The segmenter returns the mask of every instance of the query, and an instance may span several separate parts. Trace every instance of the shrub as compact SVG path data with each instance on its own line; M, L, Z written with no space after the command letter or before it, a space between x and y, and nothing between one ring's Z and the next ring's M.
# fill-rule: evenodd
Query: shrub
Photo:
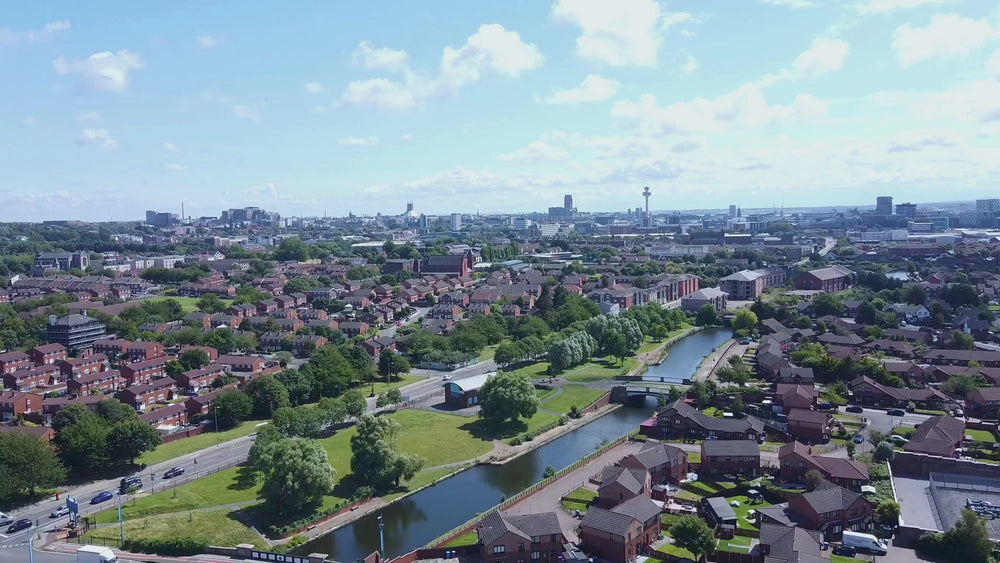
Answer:
M519 436L512 438L509 443L513 446L518 446L522 444L522 441L520 436Z
M176 537L178 538L160 539L127 539L124 544L124 549L131 552L148 553L163 555L186 556L203 553L209 542L198 538L186 537Z
M566 415L561 415L559 419L559 426L563 426L568 423L569 419Z

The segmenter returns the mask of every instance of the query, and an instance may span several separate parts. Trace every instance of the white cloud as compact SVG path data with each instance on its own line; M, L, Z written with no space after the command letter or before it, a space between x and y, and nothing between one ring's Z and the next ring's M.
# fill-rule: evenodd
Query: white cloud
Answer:
M257 122L261 121L262 117L257 108L253 106L244 104L237 104L232 107L233 114L239 118Z
M996 49L991 55L986 64L986 70L989 76L997 80L1000 80L1000 49Z
M100 121L101 117L100 113L94 112L87 112L85 113L78 114L76 118L78 122L84 123L89 122L95 122Z
M112 150L117 148L118 144L116 140L112 138L109 132L104 129L95 129L89 128L83 130L75 142L81 146L91 146L107 150Z
M165 142L161 145L166 152L174 153L179 152L179 147L175 143L171 142Z
M207 34L203 34L196 37L196 42L199 48L204 49L210 49L218 45L218 40Z
M318 105L313 108L313 113L322 114L327 113L329 110L328 106Z
M556 20L570 23L581 28L581 34L576 41L577 55L585 60L617 66L656 66L662 37L660 5L654 0L621 0L614 2L599 0L557 0L552 8L552 15Z
M352 62L369 70L383 70L393 72L405 71L408 67L408 54L402 50L398 50L386 47L378 48L374 47L370 41L366 40L359 43L352 56Z
M627 125L637 128L641 134L649 136L719 132L728 124L736 124L751 127L807 119L826 114L826 104L814 96L803 94L797 96L790 105L771 105L765 100L759 87L753 84L743 84L735 90L712 99L698 98L689 102L679 102L663 107L658 106L656 96L652 94L642 95L637 102L625 101L616 102L611 109L611 115Z
M905 68L930 59L943 60L948 58L963 57L999 35L996 28L986 19L973 19L953 14L935 14L927 27L914 27L908 22L898 27L893 35L892 45L900 64Z
M370 135L365 137L350 137L337 139L336 143L339 146L360 146L365 147L378 145L379 141L378 136Z
M767 5L797 9L818 6L817 2L810 0L761 0L762 3Z
M615 96L622 85L616 80L604 78L598 74L590 74L576 87L568 89L555 89L551 95L544 99L544 103L556 105L567 105L599 102L607 100Z
M410 142L414 140L415 136L412 134L407 133L400 136L400 140L404 142Z
M693 73L700 68L700 65L696 59L691 55L687 55L686 61L681 67L681 69L684 73L689 74Z
M845 40L820 37L813 40L810 48L800 54L793 63L793 68L800 73L812 77L818 76L838 70L843 66L844 62L850 51L850 46Z
M691 152L702 148L702 143L694 141L682 141L672 146L671 151L675 153L682 153Z
M323 86L316 82L308 82L304 84L304 89L309 93L314 94L318 94L323 92L324 90Z
M37 119L33 116L23 116L21 120L22 125L30 127L37 125Z
M953 147L958 145L963 141L962 137L953 130L945 129L928 129L926 130L905 131L900 133L889 143L888 152L918 151L930 147Z
M668 13L663 16L661 27L665 31L676 25L691 22L695 20L694 16L688 12L677 12L673 13Z
M903 9L907 9L914 8L929 4L941 3L944 0L868 0L857 5L857 9L860 14L881 14Z
M140 56L127 50L120 50L115 53L107 51L96 53L85 59L79 59L67 60L63 57L59 57L53 61L53 67L58 75L78 74L86 88L96 91L110 91L119 92L125 90L128 85L130 71L145 69L145 64Z
M462 86L479 80L487 73L494 73L517 79L522 72L542 66L544 59L534 44L524 43L517 32L507 30L499 24L484 24L459 48L447 47L443 49L439 70L435 76L429 78L422 74L411 71L397 54L391 64L383 57L373 55L385 49L363 49L360 63L371 68L384 68L391 67L404 73L401 80L378 78L350 82L336 105L373 108L391 111L402 111L417 107L433 96L453 96ZM403 64L401 70L397 65Z
M24 43L32 43L50 40L56 33L68 30L70 29L70 22L66 20L45 23L43 29L37 30L15 31L8 28L0 28L0 45L6 45L15 46Z
M499 160L507 162L520 162L524 163L561 161L566 159L570 156L565 150L555 147L541 140L537 140L511 153L502 154L498 156Z
M185 170L187 166L177 163L166 163L164 167L168 171L175 172L179 172Z

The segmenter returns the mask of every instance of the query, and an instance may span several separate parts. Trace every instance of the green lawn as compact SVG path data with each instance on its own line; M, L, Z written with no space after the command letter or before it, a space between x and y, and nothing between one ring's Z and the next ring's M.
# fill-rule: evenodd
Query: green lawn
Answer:
M743 553L749 553L752 543L752 541L750 537L736 535L731 540L719 539L717 545L717 550L722 552Z
M691 463L701 463L700 452L698 451L694 451L692 452L687 452L688 462Z
M445 543L442 547L450 548L451 547L459 547L476 545L478 542L478 533L476 530L472 530L453 539Z
M605 393L603 390L591 389L582 385L570 384L562 387L559 394L544 401L541 406L542 408L560 413L568 413L573 405L582 410L591 404Z
M594 491L581 487L566 495L562 502L562 507L568 511L578 510L585 511L590 504L599 495Z
M666 543L656 550L656 551L664 554L673 556L677 558L681 558L694 559L694 555L689 551L670 543Z
M374 386L374 392L376 395L380 394L388 389L400 387L419 380L425 379L419 376L401 375L396 378L391 380L387 385L385 381L376 381L374 385L370 384L360 386L358 390L370 392Z
M681 489L676 493L675 497L682 500L693 501L698 501L702 500L703 496L693 492Z
M498 345L489 345L481 350L479 353L478 358L480 362L493 359Z
M234 546L241 543L252 544L259 549L267 548L267 543L253 529L236 520L225 510L165 515L128 521L124 525L124 534L126 539L164 539L182 536L197 538L207 541L209 545L224 546ZM109 526L92 530L84 538L99 538L106 540L100 543L108 543L117 541L119 537L119 526Z
M856 563L859 561L864 561L858 559L836 555L831 554L830 559L832 563Z
M172 299L178 302L181 306L184 314L195 312L198 312L197 305L199 298L187 297L179 297L169 296L167 297L153 297L143 301L152 302L157 302ZM222 302L227 307L234 301L223 299Z
M763 507L771 506L766 500L760 503L747 504L748 498L744 494L726 498L727 502L738 501L741 505L732 507L737 516L738 520L737 526L742 529L758 530L758 528L747 519L747 514L750 510L754 510Z
M234 428L221 432L205 432L196 436L181 439L161 445L152 451L145 453L137 459L137 463L147 465L155 464L213 446L219 443L231 440L254 433L263 421L256 420L245 422Z
M971 429L966 429L965 432L966 435L971 436L974 441L990 443L995 443L996 439L991 433L985 430Z
M536 395L538 396L539 400L543 402L550 397L556 394L556 389L536 389Z
M557 378L572 382L584 383L611 379L638 367L638 361L633 357L626 358L623 364L609 359L599 359L551 376ZM550 376L548 372L549 366L548 362L538 362L515 370L516 373L526 375L532 379L548 379Z

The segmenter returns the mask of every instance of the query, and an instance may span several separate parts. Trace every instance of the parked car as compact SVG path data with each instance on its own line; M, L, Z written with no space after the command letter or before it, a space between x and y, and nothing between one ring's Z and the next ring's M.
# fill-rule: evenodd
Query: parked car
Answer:
M954 408L952 412L953 416L958 417L964 417L964 411L960 408Z
M185 469L182 467L174 467L164 472L163 478L168 479L181 475L185 473Z
M111 491L104 491L95 496L91 499L90 504L98 504L112 499L115 497Z
M895 434L890 436L890 440L898 445L903 445L907 443L908 441L909 440L903 437L904 436L896 435Z
M835 546L831 552L835 555L845 557L854 557L857 552L856 548L849 546L839 545L841 546Z
M845 408L846 412L857 413L863 413L863 407L859 405L849 405Z
M51 512L49 516L51 518L56 518L70 514L69 507L65 505L61 505L63 506L58 507Z
M32 525L32 520L28 519L19 519L8 527L6 531L7 534L11 534L16 532L30 528Z
M902 417L906 414L904 410L900 409L891 409L886 412L890 416L895 416Z
M0 512L0 526L4 526L13 523L13 518L2 512Z
M856 444L860 444L864 442L865 440L864 436L860 434L858 434L853 438L853 442Z

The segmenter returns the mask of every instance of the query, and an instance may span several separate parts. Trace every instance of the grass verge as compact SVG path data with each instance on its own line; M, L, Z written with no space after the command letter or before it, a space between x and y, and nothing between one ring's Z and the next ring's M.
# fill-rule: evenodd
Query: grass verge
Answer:
M225 510L163 515L152 518L143 518L129 521L124 523L124 534L126 539L170 539L182 536L202 539L210 545L225 546L234 546L241 543L249 543L260 549L266 548L267 544L253 529L236 520L233 514ZM119 539L119 530L117 526L108 526L89 531L85 539L98 538L104 544L115 542Z
M604 394L604 390L592 389L588 388L582 385L573 384L563 385L561 393L544 401L541 405L542 408L560 413L568 413L574 405L581 410L589 405Z
M196 436L181 439L158 446L155 450L145 453L137 459L137 462L148 466L204 449L220 443L238 438L254 433L262 421L256 420L245 422L234 428L220 432L205 432Z

